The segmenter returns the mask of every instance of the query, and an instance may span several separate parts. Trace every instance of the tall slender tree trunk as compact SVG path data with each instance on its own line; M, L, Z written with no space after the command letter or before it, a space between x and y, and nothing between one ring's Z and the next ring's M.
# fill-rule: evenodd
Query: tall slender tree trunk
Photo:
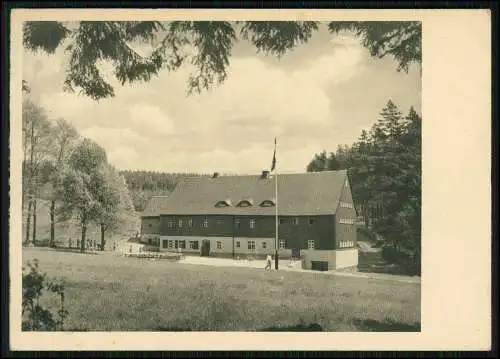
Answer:
M30 163L29 167L30 173L29 178L27 182L27 186L29 190L28 193L28 209L27 213L26 234L26 244L30 243L29 242L30 234L30 226L31 214L33 199L31 196L33 188L33 174L34 152L35 143L34 140L34 124L32 121L30 130L31 135L30 140Z
M26 238L25 243L26 245L29 244L30 238L30 232L31 226L30 228L31 212L32 202L30 198L28 196L28 207L27 211L26 228Z
M101 224L100 228L101 232L101 251L104 251L105 243L105 228L104 224Z
M37 210L36 208L37 202L35 198L33 201L33 227L32 238L33 244L35 247L36 243L36 228Z
M81 238L80 249L82 253L85 251L85 247L86 233L87 227L86 222L82 222L82 227Z
M55 247L55 201L53 200L51 201L50 212L50 247Z

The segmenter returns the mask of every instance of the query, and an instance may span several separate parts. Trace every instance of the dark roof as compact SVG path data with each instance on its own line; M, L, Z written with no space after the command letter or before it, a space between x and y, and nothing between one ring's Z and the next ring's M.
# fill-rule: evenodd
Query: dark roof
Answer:
M157 216L161 213L161 208L165 207L166 201L168 200L168 196L152 196L154 197L150 198L146 205L144 210L141 214L142 217L153 216Z
M274 215L276 210L275 206L261 206L262 202L268 200L275 201L275 177L263 178L259 175L227 176L221 176L217 178L203 177L190 177L182 179L167 199L155 201L155 213L179 215L215 214ZM336 210L347 175L346 169L338 171L330 171L290 174L279 174L278 179L278 210L280 215L309 215L334 214ZM250 206L237 207L237 204L244 200L250 200L254 203ZM216 206L217 202L231 200L231 206Z

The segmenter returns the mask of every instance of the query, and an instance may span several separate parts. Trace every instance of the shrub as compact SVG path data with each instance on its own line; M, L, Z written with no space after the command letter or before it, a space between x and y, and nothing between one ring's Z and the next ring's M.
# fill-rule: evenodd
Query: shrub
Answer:
M391 263L397 263L400 261L401 253L400 253L392 246L383 246L381 252L382 257L386 262Z
M50 245L50 239L48 238L45 238L41 239L37 239L35 245L37 247L49 247Z
M37 259L32 262L27 262L27 268L23 266L22 291L22 331L46 331L63 330L64 324L64 320L68 313L64 307L64 284L62 280L58 280L48 279L45 273L40 272ZM58 296L60 300L60 307L57 312L58 318L56 319L51 311L45 308L40 305L40 300L44 291Z

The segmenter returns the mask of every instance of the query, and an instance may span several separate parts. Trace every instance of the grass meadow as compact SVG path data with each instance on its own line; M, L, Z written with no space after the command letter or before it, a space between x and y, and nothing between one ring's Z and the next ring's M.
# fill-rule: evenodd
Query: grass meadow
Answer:
M25 248L23 252L23 264L35 258L39 260L40 269L51 277L63 277L66 282L65 307L70 312L65 322L65 330L102 331L286 331L290 330L357 331L420 331L420 284L406 283L388 280L324 275L320 273L281 271L266 272L262 269L199 266L174 262L121 257L112 253L84 254L37 248ZM42 304L57 311L57 299L47 294Z

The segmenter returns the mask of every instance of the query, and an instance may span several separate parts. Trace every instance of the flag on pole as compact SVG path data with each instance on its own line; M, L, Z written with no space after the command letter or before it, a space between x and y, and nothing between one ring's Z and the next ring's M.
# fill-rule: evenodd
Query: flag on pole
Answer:
M276 137L274 141L275 145L274 152L272 161L271 172L274 171L274 170L276 166Z

